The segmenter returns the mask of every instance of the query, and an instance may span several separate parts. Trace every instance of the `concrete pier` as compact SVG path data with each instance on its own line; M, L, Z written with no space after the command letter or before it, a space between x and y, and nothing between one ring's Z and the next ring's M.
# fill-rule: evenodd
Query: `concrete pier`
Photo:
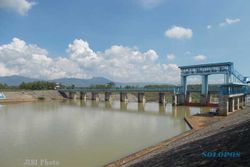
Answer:
M176 94L177 99L176 102L177 100L177 105L184 105L185 103L185 95L183 94Z
M105 92L105 101L111 101L113 99L111 97L112 93L110 92Z
M159 103L161 104L165 104L166 102L166 98L165 93L159 93Z
M174 106L178 105L178 101L177 96L175 93L172 97L172 105Z
M188 104L192 102L192 97L190 92L187 92L185 102L185 104Z
M138 93L138 103L145 103L146 101L144 93Z
M243 110L246 106L246 95L244 95L243 97L242 95L241 102L241 106Z
M68 98L71 99L76 99L76 93L74 92L69 92L69 94Z
M86 101L87 100L87 96L86 93L82 92L80 92L80 100L82 100Z
M236 106L236 110L240 110L240 98L242 97L237 97L236 99L237 103Z
M99 100L99 98L98 93L92 92L91 95L91 100Z
M229 115L229 114L242 109L242 108L247 105L246 104L245 97L247 97L243 94L236 94L232 95L228 95L220 96L219 103L219 109L218 114L224 116Z
M236 108L235 105L235 98L230 98L230 103L228 104L232 105L230 107L231 111L230 109L229 112L234 112Z
M120 95L120 101L123 102L128 102L128 100L127 93L125 93L121 92Z
M201 96L200 100L202 101L200 101L201 105L207 105L208 103L208 75L202 75L202 85Z
M200 99L200 104L204 106L207 106L205 105L209 104L208 95L207 96L203 94L201 94Z

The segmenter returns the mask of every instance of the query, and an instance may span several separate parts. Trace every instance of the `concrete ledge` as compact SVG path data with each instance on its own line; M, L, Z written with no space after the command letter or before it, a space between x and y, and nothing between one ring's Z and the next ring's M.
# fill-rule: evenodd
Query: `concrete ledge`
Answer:
M135 153L129 155L125 157L114 162L109 163L111 164L104 165L104 167L119 167L127 164L148 154L154 152L156 152L164 148L170 144L180 139L190 135L194 133L197 130L191 129L193 130L190 130L174 137L159 143L159 144L154 145L146 148L142 150Z

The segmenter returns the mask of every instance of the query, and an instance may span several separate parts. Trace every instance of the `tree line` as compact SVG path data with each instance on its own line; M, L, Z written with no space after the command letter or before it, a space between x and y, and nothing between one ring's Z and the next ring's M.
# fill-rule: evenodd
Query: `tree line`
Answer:
M57 84L53 82L43 81L36 81L34 82L22 82L20 85L16 86L8 86L10 85L0 83L0 89L9 90L7 89L11 90L15 89L16 90L20 89L23 90L51 90L55 89L55 88Z

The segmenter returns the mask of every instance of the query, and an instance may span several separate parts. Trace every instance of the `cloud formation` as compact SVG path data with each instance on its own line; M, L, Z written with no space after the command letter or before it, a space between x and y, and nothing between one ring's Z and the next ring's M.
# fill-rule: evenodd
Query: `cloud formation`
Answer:
M175 55L172 53L168 54L167 55L167 59L171 61L175 59Z
M207 57L205 55L199 54L197 56L193 57L195 61L202 61L206 60Z
M0 8L4 8L13 10L20 14L21 15L26 15L29 10L35 5L35 2L26 0L1 0L0 3Z
M223 21L225 22L222 22L218 25L222 27L225 26L235 24L240 22L240 19L238 18L233 19L227 18Z
M188 39L192 38L193 33L191 29L190 28L186 28L178 26L172 26L171 28L166 30L165 32L165 36L169 38L182 39Z
M0 76L13 75L19 75L37 78L50 79L65 77L88 78L96 76L101 76L106 77L115 81L139 82L143 82L147 81L152 82L158 82L177 83L179 80L179 74L180 72L176 64L157 63L158 57L157 52L150 48L147 52L142 52L136 48L132 48L120 45L114 45L102 52L96 52L90 48L88 42L81 39L76 39L68 45L66 51L69 55L66 57L59 57L53 58L48 55L48 51L33 44L28 44L24 41L14 37L10 44L0 45Z

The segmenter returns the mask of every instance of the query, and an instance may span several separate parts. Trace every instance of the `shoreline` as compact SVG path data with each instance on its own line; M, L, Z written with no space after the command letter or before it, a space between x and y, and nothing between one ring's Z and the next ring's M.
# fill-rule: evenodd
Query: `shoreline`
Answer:
M213 140L212 136L221 133L226 133L226 130L234 128L236 125L241 124L250 120L250 109L248 104L247 107L243 110L235 112L228 116L216 116L212 114L198 114L183 118L190 127L192 129L188 131L154 145L134 153L115 161L103 166L108 167L133 166L159 166L159 162L163 162L168 163L166 162L170 160L166 157L162 157L162 155L168 154L170 158L174 159L176 158L170 155L177 149L181 150L182 145L188 145L192 143L197 141L206 139L210 141L214 141ZM175 164L166 164L171 166L175 166ZM195 156L200 157L200 154ZM187 150L193 150L188 148Z
M55 100L62 100L66 98L63 98L57 90L21 90L19 91L1 91L5 96L7 98L3 99L0 99L0 104L9 103L13 103L30 102L42 101Z

